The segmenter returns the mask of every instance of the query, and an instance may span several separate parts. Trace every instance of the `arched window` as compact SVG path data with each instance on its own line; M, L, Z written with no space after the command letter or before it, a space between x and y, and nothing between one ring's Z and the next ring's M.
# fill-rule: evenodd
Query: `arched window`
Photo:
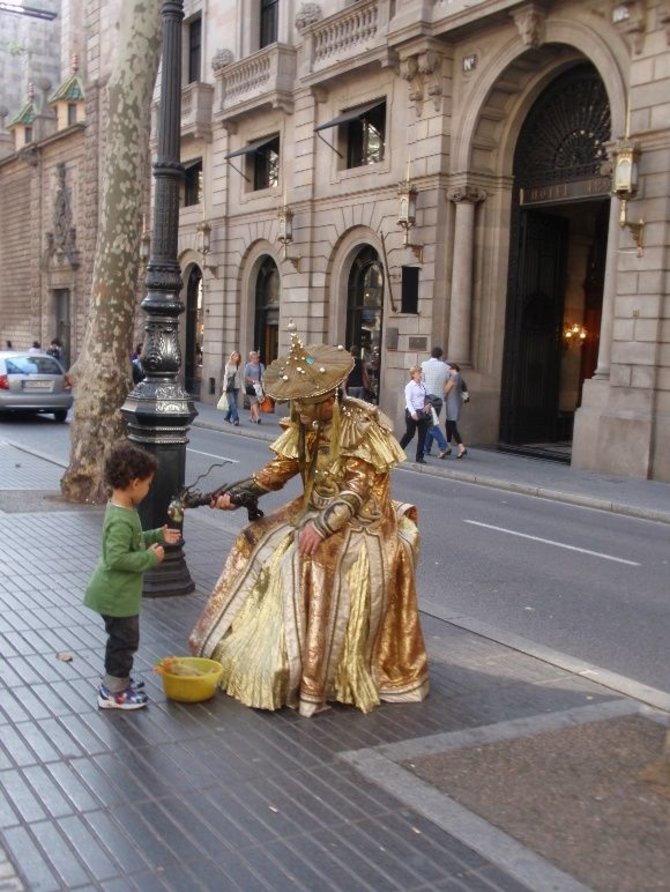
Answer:
M370 246L363 246L354 259L349 277L346 331L346 348L358 347L366 364L375 402L378 402L381 365L381 341L383 321L384 281L383 269L378 253Z
M280 281L279 272L273 259L266 255L262 260L258 273L256 284L255 306L254 342L253 347L259 350L262 362L267 365L278 356L278 340L280 293Z

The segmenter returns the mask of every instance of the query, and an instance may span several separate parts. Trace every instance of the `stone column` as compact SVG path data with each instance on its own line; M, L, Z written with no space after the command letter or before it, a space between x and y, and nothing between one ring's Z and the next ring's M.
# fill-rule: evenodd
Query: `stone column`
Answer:
M446 198L455 203L456 209L454 225L454 242L447 359L458 363L461 368L471 365L470 339L471 333L475 210L476 204L486 199L486 192L480 188L464 186L450 189Z
M610 203L610 211L608 229L607 256L606 260L599 340L598 359L594 377L598 379L608 379L610 372L614 309L614 304L616 292L617 261L618 244L620 231L619 220L619 212L620 208L618 200L612 199Z

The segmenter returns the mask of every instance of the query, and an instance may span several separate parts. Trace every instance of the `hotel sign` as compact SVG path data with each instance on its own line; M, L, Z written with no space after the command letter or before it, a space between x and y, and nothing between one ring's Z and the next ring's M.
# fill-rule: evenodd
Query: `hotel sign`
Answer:
M571 202L593 198L605 197L611 195L611 178L606 176L601 176L582 180L534 186L529 188L520 190L520 205L526 206L554 204Z

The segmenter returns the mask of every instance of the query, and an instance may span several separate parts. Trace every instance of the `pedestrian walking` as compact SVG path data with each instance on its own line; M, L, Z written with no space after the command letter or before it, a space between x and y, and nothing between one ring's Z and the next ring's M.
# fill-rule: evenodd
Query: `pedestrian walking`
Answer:
M102 535L102 556L85 591L84 604L101 615L107 635L104 665L105 673L98 689L98 707L105 709L133 710L144 707L148 701L143 682L135 682L131 676L134 655L139 645L139 619L143 572L160 564L164 557L163 543L175 544L179 541L180 532L165 525L161 528L143 532L137 508L148 492L157 468L157 462L154 456L128 442L122 442L113 448L105 464L105 481L111 489L111 497L105 512Z
M450 367L449 378L445 385L446 419L446 432L448 445L453 439L458 446L457 459L461 459L467 455L467 449L461 437L457 426L464 402L463 393L463 381L458 363L451 362Z
M354 365L345 383L344 391L347 396L363 400L370 394L370 383L366 366L361 355L361 352L358 346L352 345L349 351L354 359Z
M131 366L132 380L134 385L139 384L146 377L141 358L144 343L140 342L135 347L131 355Z
M425 439L428 428L433 425L430 414L426 412L426 388L422 381L422 371L420 366L413 366L409 369L410 379L405 388L405 414L406 430L399 444L404 449L417 433L416 463L425 464L424 453Z
M49 346L46 351L46 353L56 359L60 362L62 361L62 346L60 340L54 337L51 341Z
M437 397L433 394L427 394L426 399L426 411L430 413L432 423L426 433L424 452L424 456L430 455L433 438L435 439L438 445L440 459L444 459L451 454L451 450L439 425L438 411L441 409L443 402L441 398Z
M436 346L432 349L430 358L421 363L422 379L428 396L433 396L438 399L432 402L439 420L442 408L442 400L445 385L449 375L449 366L443 359L443 350L441 346ZM431 455L433 436L429 432L426 437L425 448L425 455Z
M239 427L238 398L239 392L241 388L241 375L240 371L241 355L238 351L233 351L230 355L224 370L223 383L224 392L227 399L227 409L223 420Z
M263 364L260 361L260 357L258 351L250 351L244 370L245 393L249 400L250 418L251 423L261 424L260 411L260 403L263 399L262 378L265 369Z

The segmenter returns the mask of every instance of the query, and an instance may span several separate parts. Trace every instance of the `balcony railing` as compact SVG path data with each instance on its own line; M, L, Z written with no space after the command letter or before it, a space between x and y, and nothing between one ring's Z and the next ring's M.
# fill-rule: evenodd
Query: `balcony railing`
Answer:
M273 44L240 61L225 66L216 71L216 78L219 84L220 96L216 117L223 121L235 118L250 109L266 105L283 108L290 112L293 107L293 94L296 72L296 51L293 47L282 44Z
M193 82L182 88L181 101L181 135L198 138L211 139L212 132L211 128L214 91L214 87L210 84L199 82Z
M386 36L389 17L390 0L369 0L348 7L322 20L306 26L303 30L304 63L303 74L307 76L326 71L333 66L337 67L344 63L365 64L370 61L370 57L386 50Z

